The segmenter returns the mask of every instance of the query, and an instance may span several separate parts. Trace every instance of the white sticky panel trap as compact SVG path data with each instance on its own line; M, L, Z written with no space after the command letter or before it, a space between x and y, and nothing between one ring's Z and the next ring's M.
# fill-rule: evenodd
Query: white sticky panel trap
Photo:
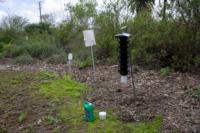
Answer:
M73 56L72 53L69 53L68 56L68 60L73 60Z
M94 30L87 30L83 31L85 46L87 47L91 46L96 45L95 37L94 32Z

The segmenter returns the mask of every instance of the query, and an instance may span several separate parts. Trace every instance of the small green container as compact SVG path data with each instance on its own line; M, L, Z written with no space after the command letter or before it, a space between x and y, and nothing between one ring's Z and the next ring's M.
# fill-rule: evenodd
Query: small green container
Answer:
M85 120L89 122L91 122L95 120L94 115L94 111L92 103L85 101L84 104L85 116Z

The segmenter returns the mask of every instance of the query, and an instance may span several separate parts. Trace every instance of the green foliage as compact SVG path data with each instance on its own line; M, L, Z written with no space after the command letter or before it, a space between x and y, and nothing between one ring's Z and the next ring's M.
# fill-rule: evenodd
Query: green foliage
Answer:
M197 51L200 51L199 42L192 39L197 35L193 32L191 28L186 26L182 24L178 24L174 22L159 21L152 18L150 14L144 12L137 16L134 21L130 21L129 24L131 34L133 35L131 39L131 44L134 48L135 55L134 60L134 61L138 62L142 61L149 64L159 64L163 67L165 67L169 66L175 69L176 70L180 70L184 71L190 69L192 65L196 64L197 66L198 62L198 58L199 54Z
M2 24L1 22L0 28L2 28L0 35L0 38L1 42L7 43L14 42L25 33L22 32L24 32L24 28L27 23L27 20L26 19L19 16L7 16L9 17L4 17L2 20Z
M42 60L46 59L54 55L61 55L61 52L64 56L64 50L56 45L55 38L53 35L54 30L53 26L49 23L29 24L27 26L27 22L26 20L22 18L17 16L13 16L13 17L4 18L1 25L2 29L0 32L0 56L1 58L5 57L9 57L13 58L17 57L16 62L18 63L22 62L23 63L28 64L31 62L25 60L31 59L30 57ZM25 55L31 55L26 57Z
M15 58L14 63L17 64L24 64L28 65L29 64L33 64L34 60L31 56L30 54L26 53L24 54L19 56Z
M3 43L0 43L0 53L4 52L3 51Z
M47 33L51 34L50 24L48 23L40 23L38 24L30 24L26 25L25 29L26 33L31 34L38 34Z
M22 112L19 114L18 121L21 125L25 120L27 116L27 112Z
M4 50L4 45L6 45L0 42L0 59L5 57L6 54Z
M128 0L129 4L127 4L131 7L131 11L134 13L137 12L135 13L139 13L143 11L151 11L152 6L153 7L155 0Z
M78 52L79 51L75 52L75 53L74 57L75 55L74 61L75 59L75 64L79 66L79 68L84 68L92 65L92 60L90 48L83 48L83 50Z
M79 59L78 64L79 68L82 69L88 67L92 65L92 61L91 57L87 57L85 60L81 61Z
M137 49L132 49L131 52L132 59L135 64L139 58L140 59L141 56L139 50Z
M67 6L67 10L71 13L72 17L71 15L71 22L72 20L75 25L76 25L89 26L90 22L88 21L96 15L96 8L97 4L96 0L89 0L83 1L85 0L79 0L79 2L75 5L74 6L69 4Z
M35 44L31 45L27 45L27 50L32 56L36 58L43 59L50 57L52 55L57 54L63 52L63 50L58 48L54 45L48 44Z
M58 26L58 27L56 31L55 38L56 36L56 40L59 44L60 45L64 47L66 48L64 49L71 49L73 45L70 45L71 42L72 44L72 40L77 37L77 31L75 31L73 30L75 26L74 25L72 22L64 22L62 23Z
M44 59L48 58L54 55L60 55L60 57L65 55L64 51L60 48L59 49L56 45L50 44L43 44L37 43L35 44L27 44L17 45L13 45L9 46L6 53L7 53L7 56L11 57L22 56L20 55L28 54L34 58L41 59L41 60Z
M96 21L95 26L100 28L101 30L100 29L97 33L96 31L97 49L97 58L101 60L103 60L103 62L107 61L107 59L111 58L115 60L116 60L117 56L118 56L118 52L117 47L118 49L118 43L115 37L115 34L117 34L118 29L116 29L115 22L113 21L115 18L115 14L110 11L108 12L103 12L99 14L96 18Z
M160 71L160 75L164 77L166 76L170 76L168 75L172 72L171 71L170 67L165 67L167 68L162 68Z
M194 92L192 92L192 96L196 97L196 98L200 99L200 86L196 87L196 88Z
M198 57L197 55L194 59L195 66L198 67L200 66L200 54Z

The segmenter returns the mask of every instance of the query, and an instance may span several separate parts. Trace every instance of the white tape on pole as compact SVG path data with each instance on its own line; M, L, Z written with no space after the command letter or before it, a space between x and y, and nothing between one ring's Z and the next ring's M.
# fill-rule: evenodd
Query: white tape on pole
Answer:
M83 31L84 38L85 46L88 47L95 45L96 45L95 37L94 32L94 30L87 30Z

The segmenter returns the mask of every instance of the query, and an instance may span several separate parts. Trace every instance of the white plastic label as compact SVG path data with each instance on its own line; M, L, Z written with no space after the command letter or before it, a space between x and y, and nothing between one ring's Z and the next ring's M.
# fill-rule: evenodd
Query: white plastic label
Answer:
M94 32L93 30L87 30L83 31L85 46L87 47L91 46L96 45L95 37Z
M73 57L72 53L69 53L68 56L68 60L72 60L73 58Z

